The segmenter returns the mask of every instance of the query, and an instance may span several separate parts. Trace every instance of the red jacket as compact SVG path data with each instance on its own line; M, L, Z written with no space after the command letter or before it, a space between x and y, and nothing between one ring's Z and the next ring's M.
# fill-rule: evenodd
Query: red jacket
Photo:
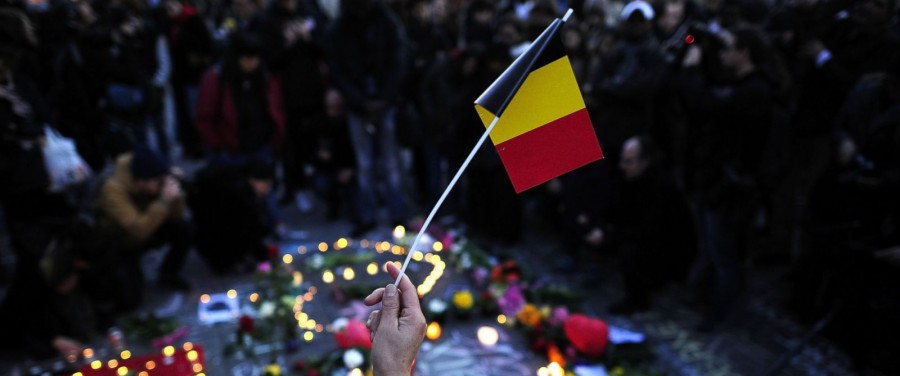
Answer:
M219 69L213 68L206 73L202 80L197 102L196 125L204 144L212 150L236 153L240 151L238 136L238 116L235 109L233 96L231 88L227 86L219 94ZM270 115L275 124L275 128L272 143L273 149L276 153L280 153L283 143L285 131L285 116L280 81L276 76L267 75L267 93ZM217 115L218 110L222 112Z

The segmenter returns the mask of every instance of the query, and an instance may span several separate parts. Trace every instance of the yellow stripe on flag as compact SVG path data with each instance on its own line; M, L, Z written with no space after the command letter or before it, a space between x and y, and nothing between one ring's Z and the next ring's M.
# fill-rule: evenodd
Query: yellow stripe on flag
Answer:
M497 125L490 135L495 146L551 122L585 108L584 102L567 55L532 72L526 79L507 107ZM483 123L487 128L494 119L494 115L484 108L476 104L476 109Z

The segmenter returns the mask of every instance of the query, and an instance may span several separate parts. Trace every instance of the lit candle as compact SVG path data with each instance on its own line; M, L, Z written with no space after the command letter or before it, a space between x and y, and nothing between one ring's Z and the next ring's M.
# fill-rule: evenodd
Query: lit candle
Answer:
M426 332L426 336L428 339L433 341L438 339L440 337L441 333L441 326L436 322L431 322L427 327Z
M478 329L477 334L478 339L481 344L485 346L490 347L496 345L499 339L499 333L497 329L493 327L487 326L483 326Z

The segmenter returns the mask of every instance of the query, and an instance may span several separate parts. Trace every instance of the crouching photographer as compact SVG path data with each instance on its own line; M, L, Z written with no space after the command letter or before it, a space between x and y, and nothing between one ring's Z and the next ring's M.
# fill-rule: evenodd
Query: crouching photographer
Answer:
M115 250L110 256L115 267L114 277L118 291L113 291L111 295L118 297L117 304L120 309L135 308L141 301L143 286L143 277L140 260L145 251L165 245L170 246L159 269L159 281L162 286L178 290L188 290L190 285L179 275L192 241L192 229L185 217L185 196L177 176L166 159L157 152L139 145L132 153L124 154L118 158L115 172L102 185L98 199L98 229L109 237L116 239Z

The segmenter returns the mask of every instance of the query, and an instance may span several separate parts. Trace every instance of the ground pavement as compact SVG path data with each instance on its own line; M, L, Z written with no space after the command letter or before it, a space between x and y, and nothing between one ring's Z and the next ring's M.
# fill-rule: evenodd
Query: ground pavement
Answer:
M573 273L561 273L545 267L547 260L553 260L558 249L556 239L542 230L539 224L529 223L525 238L518 245L495 247L492 252L514 256L548 281L569 286L584 292L584 310L616 326L645 333L657 356L652 366L666 375L853 375L847 357L820 335L802 342L809 328L799 324L777 305L771 286L779 281L778 271L752 272L749 290L737 312L728 323L716 331L705 333L696 330L701 315L688 304L689 290L683 287L672 287L658 294L650 311L630 316L616 316L608 313L608 307L622 296L620 285L613 262L599 262L596 268ZM220 355L237 324L202 325L198 321L197 308L200 295L234 289L244 297L254 288L251 275L220 277L213 276L200 258L194 252L188 257L185 275L195 287L188 293L175 293L154 288L154 267L161 261L162 251L147 254L146 263L149 293L145 309L173 315L190 328L186 340L205 345L207 351L207 374L227 376L252 373L248 361L226 358ZM418 375L460 376L465 375L534 375L537 368L546 363L544 358L528 351L520 334L513 330L502 330L499 346L487 349L478 345L474 338L476 327L491 322L486 320L447 323L440 341L425 344L419 358ZM320 206L310 213L301 213L293 205L285 210L288 228L281 245L282 253L293 253L301 244L312 248L320 242L333 242L349 233L350 223L344 220L329 222L324 220L324 209ZM55 361L29 362L0 353L0 374L27 374L30 367L36 365L51 367ZM327 294L318 294L323 297L303 310L322 322L335 317L339 308ZM289 365L293 359L336 349L332 340L318 337L309 344L303 344L298 352L280 359ZM434 287L432 294L441 294L454 284L466 283L464 277L451 274ZM365 237L374 240L390 240L390 229L381 226ZM145 345L132 343L136 353L149 350ZM106 346L103 340L92 345L100 351ZM305 262L303 256L298 256L297 263Z

